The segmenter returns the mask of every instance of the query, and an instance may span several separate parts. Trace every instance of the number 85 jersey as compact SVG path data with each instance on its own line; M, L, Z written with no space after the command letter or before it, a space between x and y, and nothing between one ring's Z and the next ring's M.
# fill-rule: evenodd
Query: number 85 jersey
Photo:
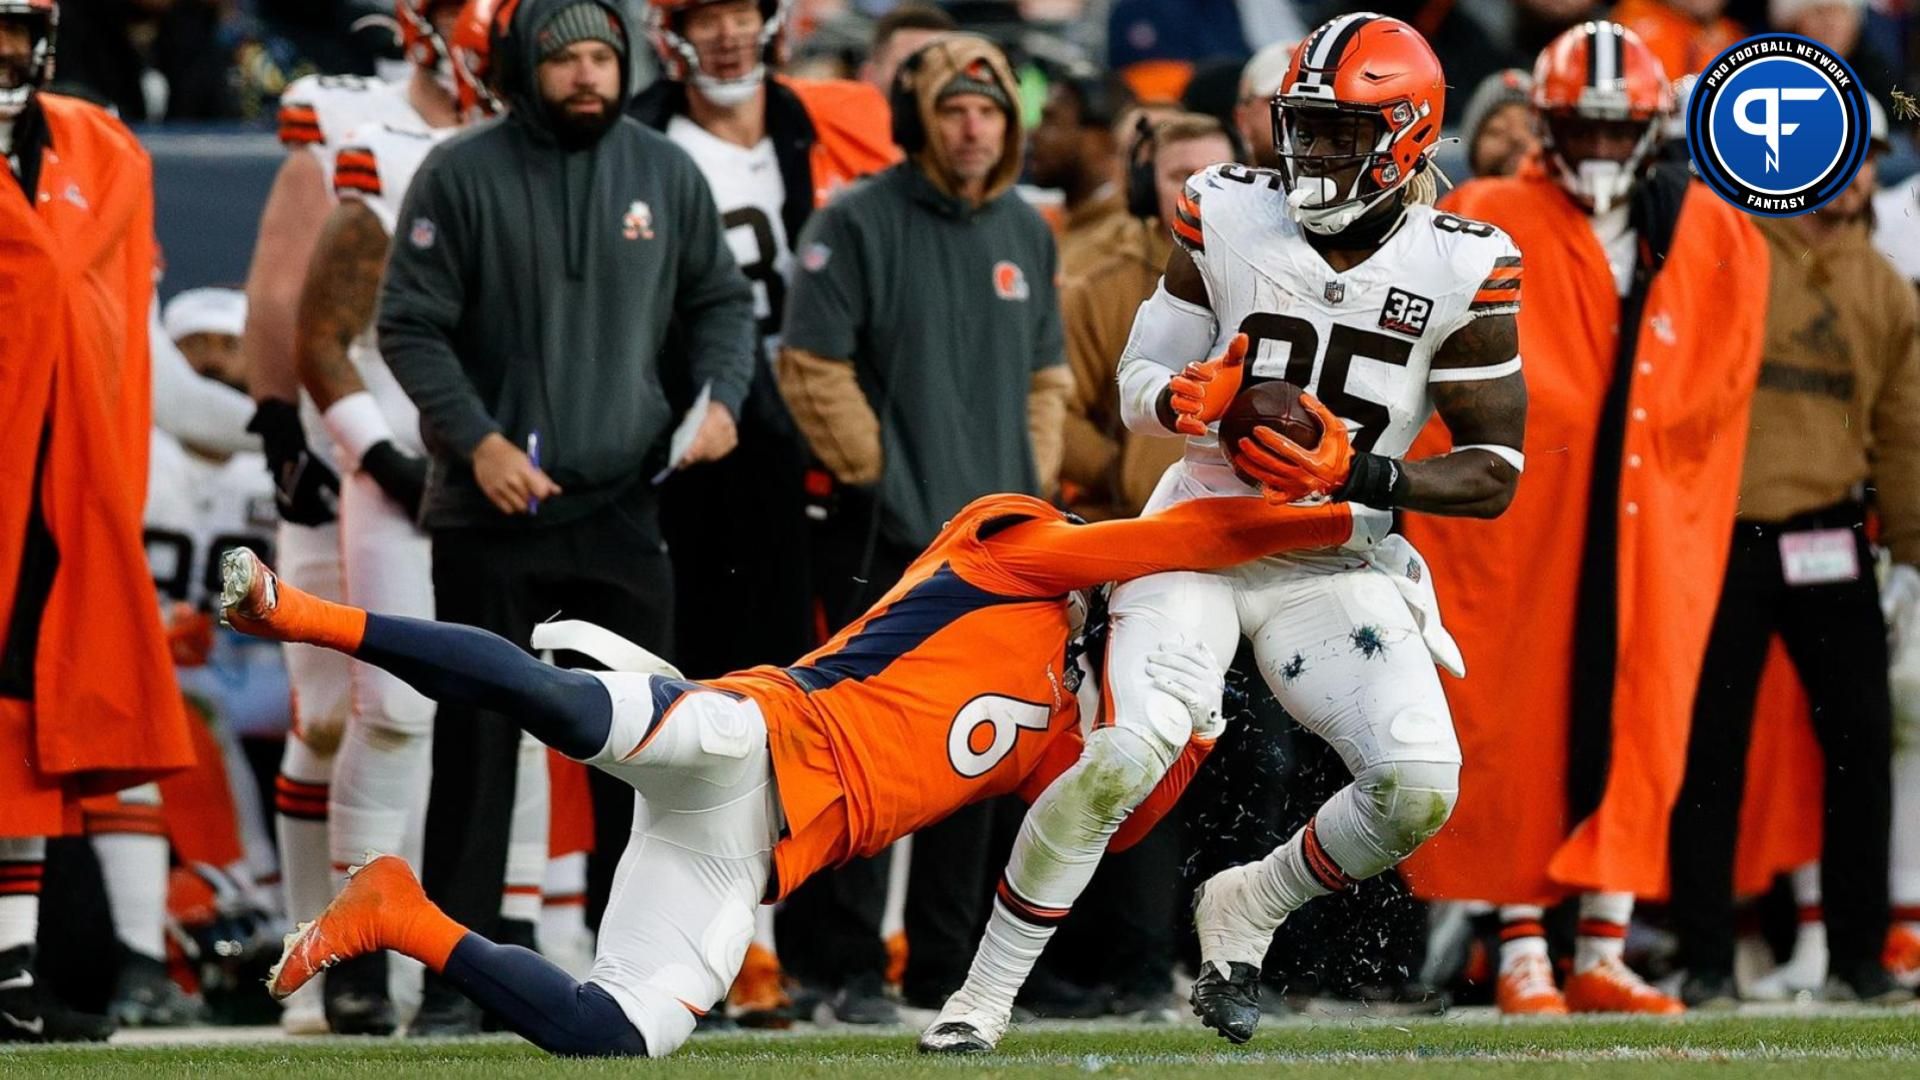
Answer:
M1178 203L1173 232L1200 271L1217 321L1215 353L1240 332L1249 335L1247 384L1280 378L1312 393L1347 423L1355 449L1398 458L1407 452L1432 412L1429 382L1498 378L1519 370L1518 358L1491 367L1433 369L1433 357L1447 337L1476 318L1518 312L1521 254L1506 233L1491 225L1414 204L1375 253L1345 272L1334 271L1290 216L1279 173L1225 163L1193 175ZM1186 455L1188 473L1214 492L1244 494L1247 487L1232 473L1214 436L1190 438ZM1195 358L1156 358L1172 367Z

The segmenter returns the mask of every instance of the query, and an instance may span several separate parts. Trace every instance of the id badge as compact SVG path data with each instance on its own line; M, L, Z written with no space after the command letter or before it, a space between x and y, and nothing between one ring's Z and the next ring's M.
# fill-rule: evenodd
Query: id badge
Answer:
M1805 586L1837 583L1858 580L1860 572L1856 543L1852 530L1841 528L1781 533L1779 540L1783 577L1788 586Z

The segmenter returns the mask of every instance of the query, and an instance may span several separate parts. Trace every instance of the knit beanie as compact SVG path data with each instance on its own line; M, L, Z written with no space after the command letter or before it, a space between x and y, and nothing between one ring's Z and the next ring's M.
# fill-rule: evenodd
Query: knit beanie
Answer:
M603 41L624 59L627 49L625 34L613 15L600 4L591 0L583 0L558 10L543 23L536 33L537 54L544 60L579 42L588 41Z
M935 100L937 104L951 97L963 94L976 94L987 98L1003 110L1012 115L1013 105L1007 93L998 80L988 61L982 58L976 59L955 73L938 92Z
M1513 103L1528 104L1532 84L1530 74L1522 69L1511 68L1497 71L1483 79L1469 98L1462 114L1460 134L1470 147L1481 126L1502 106Z

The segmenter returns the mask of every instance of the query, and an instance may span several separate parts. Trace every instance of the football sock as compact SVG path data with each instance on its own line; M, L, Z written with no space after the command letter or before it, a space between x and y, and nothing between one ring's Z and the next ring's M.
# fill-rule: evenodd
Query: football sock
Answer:
M1574 972L1581 973L1623 957L1626 935L1634 904L1634 896L1627 892L1589 892L1580 897Z
M425 814L421 795L431 773L432 743L430 731L401 731L357 714L347 725L337 758L328 808L331 860L337 870L361 862L369 852L413 855L411 841L419 832L417 817Z
M545 664L502 637L475 628L402 617L367 614L363 637L353 655L392 673L431 699L448 704L479 707L513 716L528 733L570 757L585 760L603 751L612 728L612 702L602 682L590 675Z
M1920 744L1920 740L1896 737L1892 766L1892 801L1889 892L1892 905L1908 914L1894 914L1895 921L1910 924L1920 930Z
M1010 1016L1015 999L1067 911L1039 914L1011 895L1003 877L987 926L963 987L977 1005L1002 1017Z
M1352 883L1327 854L1319 840L1317 814L1308 824L1260 861L1253 894L1266 923L1277 927L1289 915L1312 899L1344 888Z
M1500 928L1500 969L1505 972L1523 960L1536 957L1545 959L1548 955L1544 926L1544 909L1534 905L1504 905L1499 908Z
M542 949L550 954L564 944L584 941L589 933L585 920L587 880L586 853L576 852L550 859L546 864L538 936Z
M165 929L169 868L169 845L159 815L156 790L151 784L121 795L121 806L113 813L87 812L83 819L98 861L116 937L128 948L153 960L165 960ZM132 802L138 798L151 798L155 802Z
M279 841L285 913L295 924L316 918L335 893L335 878L330 864L327 814L332 757L319 755L298 735L288 736L275 788L276 828Z
M39 905L46 839L39 837L0 838L0 953L19 946L34 946L37 939ZM30 968L27 974L27 985L31 984Z
M646 1042L608 991L593 982L580 983L538 954L517 946L500 946L470 932L460 939L441 968L447 981L518 1034L550 1053L565 1056L645 1056Z
M245 861L245 871L241 878L261 902L277 910L281 904L280 885L281 881L277 851L266 827L268 817L264 811L252 766L238 740L225 724L215 724L212 729L221 751Z
M514 811L511 818L501 914L503 918L537 924L540 918L542 885L546 870L549 834L548 819L548 770L545 747L530 737L522 737L517 764Z

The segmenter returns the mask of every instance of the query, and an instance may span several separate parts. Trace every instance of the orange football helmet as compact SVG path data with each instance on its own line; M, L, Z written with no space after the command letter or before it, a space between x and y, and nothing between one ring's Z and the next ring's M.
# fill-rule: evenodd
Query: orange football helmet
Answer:
M731 79L719 79L706 74L701 68L697 51L682 35L682 17L691 10L728 0L649 0L648 11L649 35L666 77L674 81L691 82L709 99L722 106L742 103L763 83L769 65L777 66L784 61L784 32L788 19L789 0L757 0L763 20L758 42L760 63L747 74Z
M1627 197L1648 161L1673 109L1673 88L1659 59L1632 30L1611 21L1588 21L1563 32L1544 49L1535 63L1531 102L1538 118L1544 158L1549 170L1574 199L1594 213L1603 213ZM1573 156L1569 135L1600 124L1633 136L1632 149L1624 158Z
M447 58L447 46L441 35L434 27L431 16L437 0L397 0L395 7L395 21L399 29L399 36L403 55L413 64L431 69L440 69Z
M32 42L32 49L26 72L18 85L10 87L0 86L0 119L11 119L24 109L30 96L36 88L47 85L53 79L59 8L53 0L0 0L0 19L19 19L28 23Z
M495 115L504 111L501 98L492 88L492 52L495 33L504 36L519 0L466 0L447 42L448 55L453 73L459 110L464 120L470 121L484 116Z
M1446 97L1443 67L1425 38L1405 21L1369 12L1336 16L1312 32L1295 51L1272 105L1276 152L1293 215L1309 230L1326 235L1342 231L1428 167L1427 154L1438 144ZM1313 151L1307 144L1329 141L1319 128L1343 122L1349 136L1344 146L1336 139L1333 153ZM1343 193L1333 175L1357 164L1358 171Z

